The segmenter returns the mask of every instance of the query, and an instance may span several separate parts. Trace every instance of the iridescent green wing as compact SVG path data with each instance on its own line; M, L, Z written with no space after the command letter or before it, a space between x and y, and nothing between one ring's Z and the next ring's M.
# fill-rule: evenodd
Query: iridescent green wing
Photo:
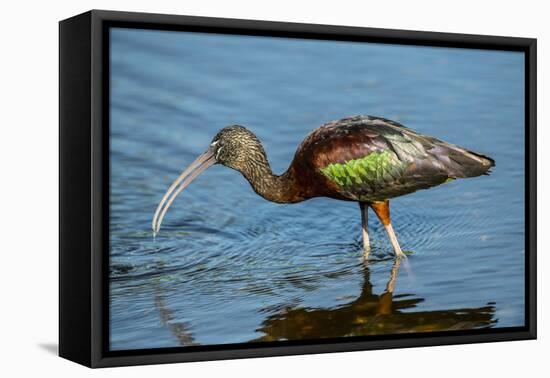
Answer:
M351 199L363 201L372 201L390 198L440 184L448 177L442 170L442 165L437 163L427 151L433 146L427 139L411 130L394 122L376 117L366 116L358 116L340 120L332 124L328 124L325 133L331 137L320 138L316 146L321 147L319 153L325 157L324 163L316 166L324 176L337 185L341 194Z
M329 179L338 185L341 190L354 198L367 200L385 187L392 184L402 177L409 164L400 161L394 152L386 150L382 151L375 151L359 159L349 160L342 163L332 163L319 170Z
M490 167L494 166L494 162L491 158L416 132L396 122L379 117L367 116L355 116L328 123L317 129L308 136L302 149L298 152L298 156L312 161L311 166L336 185L340 194L348 198L361 201L373 201L390 198L439 185L451 179L463 177L472 177L482 174L487 174Z

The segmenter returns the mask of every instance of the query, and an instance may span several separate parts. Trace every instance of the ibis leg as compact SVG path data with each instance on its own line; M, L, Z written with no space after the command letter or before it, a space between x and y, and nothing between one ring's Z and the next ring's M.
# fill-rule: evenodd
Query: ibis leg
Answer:
M406 255L402 251L399 244L394 230L391 224L390 218L389 201L385 201L381 202L374 202L370 205L384 226L394 250L396 256L406 258Z
M368 206L364 203L360 202L359 205L360 205L362 225L363 252L364 254L365 259L367 259L369 255L370 251L370 242L368 232Z

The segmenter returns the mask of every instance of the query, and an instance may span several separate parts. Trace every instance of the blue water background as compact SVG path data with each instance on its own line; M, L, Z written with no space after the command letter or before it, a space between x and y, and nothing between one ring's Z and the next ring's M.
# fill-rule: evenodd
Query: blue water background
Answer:
M244 124L262 140L274 172L281 173L287 168L299 143L310 130L328 121L358 114L376 115L398 121L413 129L491 156L497 163L491 175L454 182L392 200L392 220L402 247L413 252L409 259L410 271L400 268L393 298L415 300L402 313L425 313L458 309L491 308L486 327L511 327L524 325L524 55L514 52L442 48L123 29L111 30L110 197L110 345L113 350L245 342L267 336L266 320L305 308L304 315L342 310L363 292L368 282L374 293L383 294L393 262L391 248L381 225L370 216L371 239L374 249L367 276L361 256L360 216L357 204L320 198L289 206L270 203L256 195L241 175L220 165L210 168L180 195L166 216L160 235L153 241L150 226L155 207L174 178L205 149L218 130L229 124ZM299 333L290 331L290 319L283 338L300 338ZM404 321L398 332L415 331ZM362 334L359 327L341 336Z

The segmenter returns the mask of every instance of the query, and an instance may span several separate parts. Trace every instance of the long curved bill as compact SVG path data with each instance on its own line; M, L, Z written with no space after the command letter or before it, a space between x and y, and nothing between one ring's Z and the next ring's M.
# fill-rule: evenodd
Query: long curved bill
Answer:
M216 162L215 155L215 151L213 148L209 148L206 152L201 155L186 169L181 173L168 189L157 207L153 217L152 224L153 235L156 236L160 229L163 220L169 208L175 199L183 189L184 189L198 176L209 167Z

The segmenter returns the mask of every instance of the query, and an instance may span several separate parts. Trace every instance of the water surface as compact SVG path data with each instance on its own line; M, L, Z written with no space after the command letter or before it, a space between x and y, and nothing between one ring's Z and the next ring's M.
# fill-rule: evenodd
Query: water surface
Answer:
M113 29L111 35L110 317L110 348L117 350L381 334L524 326L524 151L523 54L508 52L233 36L175 32ZM271 204L256 195L241 174L221 166L213 166L182 193L167 214L160 234L153 240L150 228L152 214L171 181L204 150L220 128L239 123L254 131L263 142L275 173L285 171L303 137L312 129L327 121L357 114L370 114L392 119L414 129L491 156L497 162L492 175L454 182L392 200L392 220L403 249L414 252L408 259L409 271L395 264L392 249L380 224L370 215L370 234L374 249L368 264L362 258L359 209L356 204L320 198L293 205Z

